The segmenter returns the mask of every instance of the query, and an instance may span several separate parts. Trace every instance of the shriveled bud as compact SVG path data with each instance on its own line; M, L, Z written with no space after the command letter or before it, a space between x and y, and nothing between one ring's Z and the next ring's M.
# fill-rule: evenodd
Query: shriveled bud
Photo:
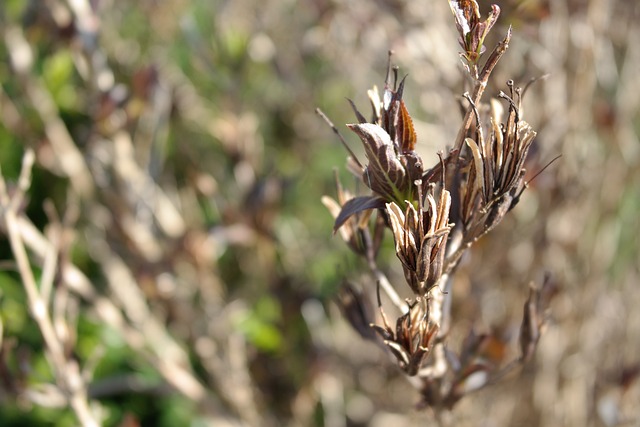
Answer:
M467 62L470 67L476 67L480 57L485 50L484 41L489 32L496 22L500 13L500 8L496 5L492 5L492 9L489 15L485 21L481 21L479 9L476 0L450 0L449 3L455 18L456 27L460 36L459 43L463 50L461 55Z
M401 260L406 280L415 294L422 296L428 293L431 288L436 285L442 274L448 236L452 226L448 222L451 199L448 191L442 190L437 204L433 194L433 186L431 186L423 205L421 201L417 210L411 203L407 202L405 212L394 202L386 204L386 210L394 236L396 255Z
M403 154L398 152L389 135L382 127L369 123L353 124L348 125L362 140L368 162L362 177L365 184L373 191L387 201L400 201L412 196L414 190L413 185L413 178L421 176L423 172L422 161L414 152Z
M428 308L428 301L424 298L408 303L408 311L397 319L395 330L390 327L384 311L380 308L383 321L383 326L371 324L374 329L383 339L385 344L396 358L400 367L407 375L412 376L417 374L428 355L438 331L438 325L430 322Z

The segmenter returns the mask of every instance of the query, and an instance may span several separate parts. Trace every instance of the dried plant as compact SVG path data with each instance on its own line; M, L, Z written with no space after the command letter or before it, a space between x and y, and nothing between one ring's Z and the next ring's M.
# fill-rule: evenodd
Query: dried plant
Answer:
M640 381L637 343L640 339L639 235L640 135L640 57L638 3L620 0L502 1L498 10L480 2L371 1L313 2L314 7L274 0L238 2L54 0L0 2L0 187L0 425L226 425L263 426L424 425L438 416L443 426L520 425L615 426L637 424ZM350 141L366 144L362 155L349 154L348 168L359 182L332 190L327 171L338 150L327 150L325 131L309 103L322 102L332 117L343 117L345 88L365 94L390 46L409 79L390 71L387 86L370 92L373 112L357 113ZM564 154L562 165L546 172L524 192L543 154L550 151ZM336 220L335 240L327 239L330 218L314 200L319 193ZM506 21L514 24L513 40L492 49ZM519 82L545 72L550 77L533 86L505 83L510 76ZM554 301L553 317L544 314L556 284L562 290ZM536 279L541 265L552 274L553 282ZM500 381L500 385L458 402L473 391ZM356 340L344 318L368 341ZM418 398L422 411L409 410ZM345 252L334 249L345 239Z
M507 82L508 93L502 92L486 108L483 95L492 71L508 47L511 37L511 28L484 61L485 39L499 17L500 9L494 5L487 19L482 22L476 0L449 0L460 42L463 67L473 86L473 92L464 94L467 104L462 126L452 147L429 169L415 149L418 139L411 117L403 100L405 78L399 81L397 69L388 66L382 101L376 87L369 92L373 117L370 121L351 103L359 123L346 125L362 140L367 163L361 162L349 149L348 168L372 193L368 195L351 196L338 181L338 203L328 198L323 199L335 219L334 231L339 231L352 250L367 259L375 273L382 325L369 322L406 375L419 379L412 382L420 389L421 405L436 409L452 407L464 395L494 382L507 371L529 359L534 351L544 324L544 312L551 294L549 281L545 282L544 299L539 288L532 286L525 308L520 339L520 356L510 363L503 363L502 357L489 357L491 346L504 346L496 336L471 332L458 355L447 346L447 338L456 319L450 319L449 307L456 289L451 286L452 276L464 252L481 237L493 229L518 202L525 187L525 162L536 133L521 116L522 89L516 87L512 81ZM384 228L391 231L406 283L414 295L402 303L397 291L380 271L374 259L383 238L358 238L358 236L382 235ZM395 304L398 314L394 323L383 310L379 291L381 286ZM364 312L348 315L361 334ZM352 309L364 305L349 304Z

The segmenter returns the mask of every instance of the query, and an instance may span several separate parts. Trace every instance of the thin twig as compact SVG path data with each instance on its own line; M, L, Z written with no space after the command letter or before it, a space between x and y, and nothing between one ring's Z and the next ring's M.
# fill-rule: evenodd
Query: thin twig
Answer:
M349 146L344 138L332 121L328 117L320 108L316 108L316 113L329 125L332 130L338 137L344 147L347 151L351 157L362 170L364 167L360 162L355 154Z
M393 287L384 273L378 267L370 233L368 229L361 230L366 249L366 257L368 265L375 278L378 285L383 289L387 296L391 301L403 314L407 313L409 309L406 303L400 297Z
M35 160L35 156L32 150L27 150L23 159L23 164L17 188L13 198L9 197L5 181L0 169L0 202L3 212L3 217L11 246L22 282L26 292L30 311L40 330L46 345L50 359L50 364L59 385L81 424L86 427L97 427L99 423L91 412L87 398L86 387L80 373L77 363L74 359L66 359L63 346L54 328L47 303L39 291L19 229L16 213L30 184L31 169Z

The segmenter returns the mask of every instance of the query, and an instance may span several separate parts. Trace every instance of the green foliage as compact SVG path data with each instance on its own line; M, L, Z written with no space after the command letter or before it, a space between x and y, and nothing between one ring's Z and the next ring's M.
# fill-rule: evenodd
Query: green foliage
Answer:
M248 341L261 351L269 353L282 351L283 337L277 325L281 320L280 304L270 296L262 296L256 302L253 308L245 313L237 320L237 328L247 337Z
M70 51L61 50L46 58L43 63L43 78L55 101L57 106L62 110L75 110L78 106L78 95L77 88L78 82L74 77L74 66Z

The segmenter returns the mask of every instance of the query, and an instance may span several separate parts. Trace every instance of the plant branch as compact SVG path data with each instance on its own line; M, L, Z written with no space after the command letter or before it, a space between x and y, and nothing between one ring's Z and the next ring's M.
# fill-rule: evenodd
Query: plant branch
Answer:
M85 384L76 361L72 358L67 358L60 338L56 333L49 311L48 304L41 294L32 271L26 249L19 230L17 211L30 184L31 169L34 162L35 156L32 150L28 150L24 156L22 168L16 192L13 197L9 196L4 178L0 172L0 204L2 208L3 219L22 282L26 292L30 311L42 334L57 382L81 424L87 427L96 427L100 425L90 410Z
M467 134L471 127L473 120L473 104L480 105L481 100L488 83L490 75L502 56L507 51L512 34L512 30L510 26L505 37L495 48L487 60L478 78L475 82L474 88L471 97L474 103L468 106L462 125L459 131L454 144L454 151L456 151L456 165Z

